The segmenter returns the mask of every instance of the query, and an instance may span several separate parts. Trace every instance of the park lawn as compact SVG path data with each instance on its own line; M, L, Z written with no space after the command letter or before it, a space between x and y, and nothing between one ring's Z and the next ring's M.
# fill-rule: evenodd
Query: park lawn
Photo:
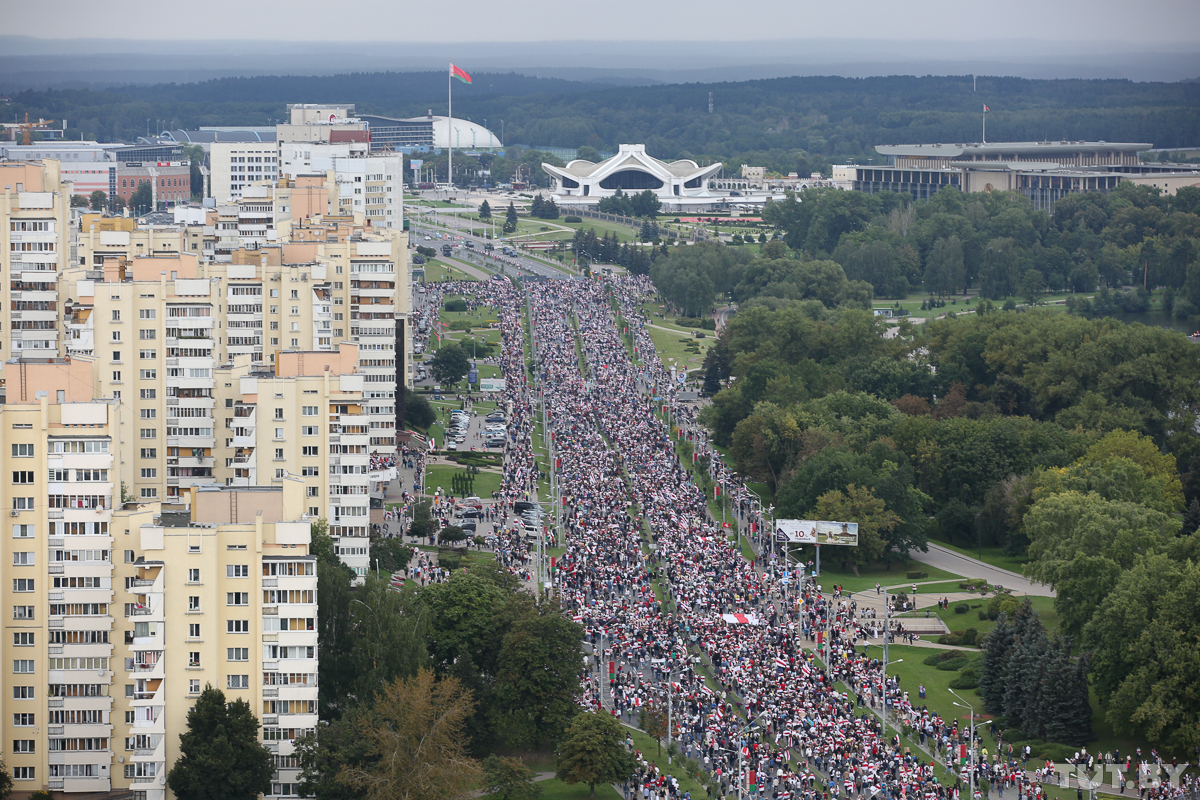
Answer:
M624 730L631 734L634 741L635 748L641 751L643 757L646 761L657 763L661 774L669 774L675 777L679 783L680 794L690 792L693 800L706 796L704 788L695 780L686 774L678 767L678 758L673 766L667 763L667 745L664 737L662 744L660 757L658 743L651 737L640 730L627 726L623 726ZM638 718L634 715L635 724Z
M869 590L874 591L876 583L908 589L913 581L905 577L906 572L919 570L927 573L928 577L921 580L948 580L960 577L948 572L941 570L911 560L905 563L892 563L890 570L886 564L878 563L859 566L859 575L855 575L851 570L841 570L823 566L818 581L822 586L829 587L840 584L845 592L857 593Z
M975 628L981 636L995 627L996 622L992 620L980 620L977 612L986 607L992 596L986 598L976 598L969 601L970 609L966 615L955 613L954 608L961 602L951 602L950 607L939 611L935 609L935 612L952 631ZM1054 599L1049 597L1017 595L1023 600L1027 596L1037 611L1048 632L1056 631L1058 623L1058 615L1053 605ZM978 604L980 608L974 608Z
M937 539L930 539L933 543L969 557L978 559L995 567L1021 574L1028 559L1026 555L1014 556L1006 554L1003 547L993 546L980 548L964 547ZM982 551L982 558L979 557Z
M647 330L654 344L659 357L667 370L673 365L690 371L701 370L705 355L716 339L709 331L703 340L648 326ZM680 339L696 342L699 346L699 354L686 349Z
M617 223L587 218L579 223L564 223L561 218L553 222L575 230L594 230L598 238L602 238L607 233L616 235L620 241L625 242L633 241L636 233L631 227Z
M590 800L590 790L588 784L582 783L571 785L554 778L543 781L538 781L535 785L542 789L541 800ZM612 785L607 784L597 784L595 788L595 796L597 800L621 800L621 796Z
M444 494L451 493L452 479L453 474L457 472L466 473L464 468L439 464L426 467L425 489L427 494L432 495L440 486ZM501 476L497 473L482 471L476 475L471 491L478 497L490 497L491 493L499 490L501 482Z
M427 283L462 280L477 280L472 276L445 261L437 259L432 259L425 262L424 266Z

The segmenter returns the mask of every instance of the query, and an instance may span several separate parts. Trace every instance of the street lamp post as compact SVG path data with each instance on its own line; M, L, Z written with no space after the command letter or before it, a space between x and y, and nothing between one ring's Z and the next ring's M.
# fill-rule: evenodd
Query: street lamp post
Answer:
M947 689L960 701L953 704L959 707L968 709L970 713L970 718L969 739L967 764L968 768L970 794L971 800L974 799L975 772L973 767L974 757L975 734L974 711L973 706L965 701L952 689Z
M744 767L744 753L747 748L742 742L741 736L752 729L754 725L761 717L767 713L765 709L749 721L737 734L737 741L739 764L739 772L737 784L739 800L748 792L748 782L746 773Z

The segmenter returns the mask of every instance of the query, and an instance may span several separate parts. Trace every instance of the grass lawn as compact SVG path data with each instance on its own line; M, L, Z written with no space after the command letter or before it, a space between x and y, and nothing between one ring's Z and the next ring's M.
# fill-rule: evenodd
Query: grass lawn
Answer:
M823 566L819 580L820 584L825 587L840 585L847 592L873 591L876 583L891 586L910 587L913 580L905 578L906 572L919 570L928 573L928 577L921 580L947 580L962 577L913 561L902 564L894 562L889 570L885 564L872 564L859 567L859 572L857 576L850 570L840 570Z
M542 789L542 800L590 800L590 790L588 784L582 783L571 785L554 778L543 781L539 781L535 784ZM598 784L595 788L597 800L621 800L621 796L611 784Z
M703 339L651 327L647 329L662 362L668 369L673 365L692 371L702 369L705 355L715 341L711 332ZM682 340L698 343L699 353L686 349Z
M1003 547L982 547L982 558L980 558L980 549L960 546L936 539L930 539L931 542L969 557L981 560L995 567L1022 574L1024 566L1027 561L1027 556L1014 556L1006 554Z
M689 792L694 800L705 796L705 790L698 782L685 774L675 765L667 765L667 749L665 737L662 746L662 754L658 756L658 745L654 739L640 731L625 726L624 730L630 733L633 737L635 748L641 750L643 758L650 762L658 763L661 774L670 774L678 778L680 793Z
M475 280L474 276L469 275L451 264L437 259L427 260L424 266L427 283L458 280Z
M974 627L981 635L991 630L997 624L992 620L980 620L977 612L986 606L991 597L987 598L979 598L968 601L971 608L966 615L955 613L954 609L960 602L951 602L950 608L935 612L951 630L963 630ZM1027 596L1033 606L1037 610L1042 621L1050 633L1057 629L1058 616L1053 604L1054 598L1035 596ZM974 608L977 603L981 608Z
M624 242L633 241L635 232L632 228L621 224L586 218L580 223L564 223L561 218L554 223L573 229L584 230L594 230L598 238L602 238L607 233L616 234L620 241Z
M425 490L430 496L440 486L445 494L451 492L452 475L457 472L465 473L465 469L458 467L453 467L439 464L426 468ZM501 482L501 476L497 473L482 472L476 474L472 490L477 497L490 497L491 493L499 490Z

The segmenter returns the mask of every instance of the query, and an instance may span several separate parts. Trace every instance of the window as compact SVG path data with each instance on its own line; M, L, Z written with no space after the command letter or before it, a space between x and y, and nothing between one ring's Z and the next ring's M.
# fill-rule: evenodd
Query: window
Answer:
M189 596L188 601L188 611L199 611L201 606L200 605L200 596Z
M140 408L140 419L156 419L157 415L157 408Z
M227 578L248 578L248 565L227 565Z
M111 333L111 341L116 342L121 342L121 330L113 330ZM114 357L114 360L119 360L119 359Z
M16 700L35 699L34 688L33 686L13 686L13 699Z
M35 726L35 715L32 713L14 713L14 719L13 724L17 727L31 727Z
M33 674L35 670L35 661L31 659L26 660L13 660L13 672L16 674Z
M139 374L141 379L146 380L156 380L156 369L142 369Z
M198 695L200 692L200 679L189 679L189 686L188 691L189 695Z
M281 468L277 468L275 471L275 478L280 479L285 478L287 473L285 469Z
M125 712L125 725L135 725L135 712L131 710Z
M153 329L139 329L139 338L143 340L152 340L156 339L157 330Z
M157 429L153 428L144 428L140 430L140 439L157 439Z
M141 487L140 492L140 497L143 499L157 499L157 487Z
M249 592L227 592L227 606L249 606Z
M238 648L227 648L227 661L232 662L247 662L249 659L249 648Z
M197 568L188 568L188 582L193 584L200 583L200 570Z
M34 498L30 497L14 497L12 500L12 508L15 510L34 510Z
M13 479L13 484L34 484L34 475L33 471L15 471L12 473Z
M135 551L131 550L124 550L124 563L135 563Z
M279 420L284 420L284 409L280 408L274 408L274 419Z
M305 466L307 467L302 467L302 476L307 477L314 477L319 475L319 467L313 466L309 467Z
M318 416L319 412L319 406L302 406L302 416Z
M156 350L152 349L139 349L139 359L146 360L154 360L157 356Z
M306 487L306 497L315 497L319 496L318 487Z
M13 458L22 457L34 457L34 444L13 444L11 447L11 453Z
M34 534L34 526L30 524L17 524L13 526L13 538L33 538Z
M227 675L227 689L249 689L249 675Z
M31 766L14 766L12 776L14 780L24 780L31 781L35 780L35 768Z
M139 319L156 319L156 309L139 309Z
M319 426L302 426L302 436L319 436Z
M35 740L28 740L22 739L20 740L13 740L13 744L12 753L35 753Z
M146 479L155 479L157 476L157 468L140 468L140 474L141 478Z
M35 580L31 578L18 578L13 580L13 592L25 593L35 591Z
M13 566L33 566L35 562L34 552L30 551L18 551L13 553Z
M241 634L250 632L248 620L227 620L227 633L234 633Z
M189 651L188 658L188 668L198 668L201 666L200 651Z
M303 446L302 449L302 456L319 456L319 446Z
M122 383L121 372L119 371L112 371L112 383ZM119 353L114 353L114 355L119 355Z
M320 510L318 506L309 507L309 514L314 517L320 517Z
M14 632L13 637L14 641L13 642L14 646L34 646L35 642L35 637L34 632L23 632Z
M140 398L144 400L152 399L156 399L156 389L151 388L149 389L144 388L140 390Z

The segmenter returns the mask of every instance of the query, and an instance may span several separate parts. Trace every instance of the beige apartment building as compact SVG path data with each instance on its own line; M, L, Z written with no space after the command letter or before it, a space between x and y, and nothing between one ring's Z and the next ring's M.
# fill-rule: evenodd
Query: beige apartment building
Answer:
M0 226L4 239L0 254L0 362L24 355L42 358L61 354L61 303L59 281L67 266L75 262L76 231L72 226L69 205L73 185L60 180L58 161L49 160L42 162L0 162L0 187L4 188L0 202Z
M278 760L271 796L295 795L294 739L316 726L317 610L315 558L308 553L311 519L305 511L304 482L288 476L267 487L211 487L189 489L190 514L163 513L158 503L121 502L119 493L124 471L120 440L129 432L118 420L119 401L90 399L90 364L63 359L28 360L10 373L8 402L0 407L0 421L5 439L0 503L9 510L8 551L0 562L6 631L0 642L6 674L0 707L7 762L19 793L42 789L72 793L128 791L131 796L154 800L166 797L165 776L178 754L178 734L186 728L186 712L207 683L248 701L263 722L262 739Z

